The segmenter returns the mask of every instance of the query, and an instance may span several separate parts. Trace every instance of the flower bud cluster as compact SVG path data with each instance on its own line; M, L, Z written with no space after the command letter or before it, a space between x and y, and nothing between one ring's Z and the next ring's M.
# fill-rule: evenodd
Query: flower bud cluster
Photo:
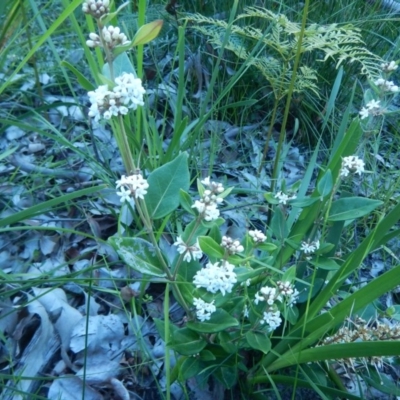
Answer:
M142 176L138 170L135 174L128 176L122 175L121 179L116 181L116 188L121 190L117 191L117 195L121 197L120 200L122 202L131 200L131 198L138 199L138 198L143 199L147 192L149 185L145 179Z
M383 72L388 73L395 71L398 67L398 66L395 61L391 61L388 63L383 63L381 64L381 68Z
M210 303L206 303L206 302L199 298L193 298L193 303L196 308L196 315L198 319L202 322L203 322L210 319L212 313L216 312L216 308L214 304L214 300Z
M244 247L241 245L239 240L234 240L231 238L226 236L222 236L221 246L226 249L229 255L231 255L242 252L244 251Z
M343 326L333 335L326 338L316 347L334 344L345 343L363 342L390 341L398 341L400 338L400 324L387 322L388 323L367 322L360 318L355 318L357 320L351 321L351 326ZM346 367L353 369L358 362L365 365L365 359L364 362L355 358L337 360ZM379 368L382 367L383 362L382 357L372 357L366 360L370 364L372 364Z
M287 305L291 306L296 303L299 296L299 293L297 289L288 281L278 281L277 284L279 290L281 294L285 297L287 304Z
M249 230L249 232L248 232L254 243L262 243L266 241L267 237L266 235L259 230Z
M121 32L119 27L107 26L109 27L104 27L101 31L101 37L95 33L90 33L89 36L90 39L86 41L87 47L94 48L103 45L110 49L112 49L120 45L126 45L130 43L125 34Z
M183 254L184 254L183 260L189 262L193 259L193 260L202 258L203 254L200 248L198 239L194 245L190 246L187 245L180 236L178 236L176 242L173 244L178 247L177 248L178 253Z
M231 293L233 287L237 281L237 277L234 271L234 265L233 265L226 261L220 261L222 262L211 263L207 263L206 267L197 272L193 280L194 285L198 288L205 288L208 292L215 293L220 291L224 297L226 293Z
M207 221L211 221L216 219L219 217L220 213L217 207L219 204L223 202L223 198L217 196L225 190L221 183L211 182L209 177L201 181L202 184L207 187L203 194L202 198L200 200L196 200L192 208L196 208L200 215Z
M135 110L138 105L144 105L143 98L145 92L140 79L135 78L133 74L124 73L115 79L116 86L111 90L109 90L108 85L101 85L94 91L87 92L88 94L91 105L89 112L89 116L94 118L96 122L102 118L108 120L115 116L122 115L126 115L130 109Z
M396 93L399 91L399 87L396 85L395 85L393 81L389 81L384 79L385 78L380 78L376 80L375 79L374 84L384 92L389 92Z
M363 160L356 156L347 156L349 157L344 157L342 161L342 166L340 172L340 176L343 177L347 177L350 173L351 172L361 175L365 170L364 168L365 164Z
M104 15L109 13L109 9L110 1L108 0L87 0L83 2L82 6L82 10L84 13L92 15L95 19L99 19Z

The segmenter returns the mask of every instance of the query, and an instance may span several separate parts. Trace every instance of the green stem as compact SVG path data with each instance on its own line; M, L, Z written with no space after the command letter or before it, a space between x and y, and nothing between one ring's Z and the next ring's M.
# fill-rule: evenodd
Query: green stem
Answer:
M120 130L114 130L119 133L115 136L118 136L117 142L121 153L127 174L129 175L135 172L136 168L133 160L133 156L129 144L122 115L118 115L118 119Z
M277 112L279 103L279 100L276 100L274 104L274 108L272 114L267 136L266 141L264 147L263 153L258 170L258 174L260 174L269 148L269 142L271 138Z
M290 106L294 89L296 78L297 71L299 66L302 49L302 43L306 26L307 19L310 0L306 0L304 5L302 19L301 30L299 34L298 41L297 49L292 73L291 80L288 91L282 124L279 139L273 171L271 179L271 191L274 192L276 180L278 173L278 168L280 159L280 155L282 148L283 143L286 136L286 127L289 114Z
M165 288L164 305L164 325L165 347L165 356L164 365L166 377L166 400L170 400L171 396L170 390L171 382L171 378L170 357L169 348L168 344L170 335L169 324L170 323L169 318L169 284L167 283Z

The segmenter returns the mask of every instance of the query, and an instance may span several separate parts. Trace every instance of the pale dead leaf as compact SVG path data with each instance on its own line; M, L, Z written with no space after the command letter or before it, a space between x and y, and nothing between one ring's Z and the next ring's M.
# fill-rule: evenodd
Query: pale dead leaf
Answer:
M60 376L57 380L53 381L52 385L50 387L47 398L50 400L82 400L83 398L86 400L102 400L103 396L88 385L84 386L82 381L79 377L64 375L66 376Z

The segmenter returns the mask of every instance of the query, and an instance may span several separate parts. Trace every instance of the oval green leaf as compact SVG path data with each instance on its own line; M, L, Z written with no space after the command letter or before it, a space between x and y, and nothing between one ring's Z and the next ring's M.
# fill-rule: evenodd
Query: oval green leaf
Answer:
M368 214L379 206L383 204L383 202L379 200L375 200L362 197L351 197L347 198L342 198L332 203L329 216L327 221L343 221L356 219Z
M256 350L259 350L265 354L269 352L271 348L271 344L270 340L266 334L267 333L248 331L245 336L248 344L250 347Z
M187 191L190 184L190 179L188 167L188 158L187 153L182 153L172 161L156 169L149 175L147 179L149 186L145 199L146 206L152 219L159 219L164 217L173 211L179 206L180 200L180 193L181 189Z
M123 261L131 268L141 273L152 276L161 277L167 276L159 266L160 262L157 257L154 247L151 243L139 238L122 238L112 237L107 240L114 248Z
M222 309L218 309L218 310L214 312L211 316L210 320L202 322L188 322L187 327L192 330L202 333L214 333L222 331L228 328L238 326L239 324L237 320Z

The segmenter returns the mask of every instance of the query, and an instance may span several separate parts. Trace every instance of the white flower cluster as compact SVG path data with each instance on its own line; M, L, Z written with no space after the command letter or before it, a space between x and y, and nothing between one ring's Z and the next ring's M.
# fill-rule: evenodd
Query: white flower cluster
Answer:
M98 121L102 117L107 120L111 119L113 116L126 115L130 109L135 110L138 105L144 105L143 98L145 92L140 79L135 78L133 74L125 73L115 79L116 86L111 90L109 90L108 85L101 85L94 91L87 92L88 94L91 105L88 115Z
M288 306L292 307L296 302L298 298L299 293L289 281L277 281L277 288L266 286L261 288L255 295L255 303L257 306L259 302L264 301L268 304L268 310L264 312L261 320L261 324L269 324L269 330L272 331L279 327L283 320L280 317L280 311L276 309L275 302L278 301L282 303L284 301Z
M374 84L384 92L389 92L396 93L399 91L399 87L396 85L395 85L393 81L389 81L382 78L380 78L376 80L375 79Z
M238 253L239 253L244 251L244 247L241 245L239 240L234 240L231 238L226 236L222 236L221 246L227 250L228 254L232 255Z
M274 196L277 200L278 199L279 204L281 204L286 205L289 200L295 199L298 197L295 195L289 196L281 191L280 191Z
M278 311L273 311L273 309L271 309L267 312L263 312L263 317L260 322L262 323L260 324L268 324L269 326L269 331L273 331L274 330L280 326L282 322L282 320L280 317L280 312Z
M109 26L105 27L101 30L101 39L98 34L94 33L90 33L89 36L90 39L86 41L86 45L91 48L94 48L103 45L110 49L112 49L120 45L126 45L130 43L130 42L125 34L121 32L120 27Z
M215 293L220 290L223 296L227 293L231 293L232 289L234 285L237 281L237 277L234 271L234 265L233 265L226 261L222 261L214 264L210 263L207 263L205 268L203 268L199 271L198 271L194 277L193 282L197 288L202 287L211 293Z
M259 230L249 230L249 234L253 240L253 242L257 243L261 243L266 241L267 237L265 234L264 234Z
M146 195L149 185L139 172L129 176L122 175L121 179L116 181L116 188L121 190L117 191L117 195L121 197L120 202L129 201L132 197L136 199L139 198L144 199L144 195Z
M319 240L317 240L310 243L311 242L302 242L301 245L300 250L304 252L306 254L311 254L318 250L320 246L320 244Z
M98 19L109 12L109 7L110 1L108 0L86 0L82 5L82 10L84 13L92 15L94 18Z
M383 110L380 105L380 101L378 100L370 100L366 105L366 107L363 107L359 113L361 117L361 119L364 119L371 115L372 116L377 116L382 114Z
M383 72L391 72L395 71L398 67L398 66L395 61L390 61L389 63L385 63L381 64L381 68Z
M177 248L178 253L183 254L184 254L183 260L189 262L193 259L193 260L202 258L203 254L201 250L197 239L196 243L194 245L190 246L187 245L180 236L178 236L176 242L173 244L178 247Z
M200 200L196 200L192 208L196 208L199 213L206 221L210 221L215 220L219 217L220 213L217 207L219 204L223 202L223 198L217 196L225 190L221 183L211 182L209 176L203 180L200 182L209 189L204 190L203 196Z
M261 301L266 301L268 305L272 306L276 300L281 301L282 301L282 297L276 288L272 287L265 286L260 289L255 295L255 299L254 301L256 305Z
M346 177L348 176L351 171L360 175L365 171L364 166L365 168L365 164L363 160L356 156L347 156L349 157L344 157L342 161L342 166L340 172L340 176L342 177Z
M278 288L280 292L286 299L287 305L291 306L296 303L299 296L299 293L297 289L288 281L278 281L277 284Z
M193 303L196 308L196 314L198 319L202 322L203 322L210 319L212 313L216 311L216 308L214 304L214 300L210 303L206 303L206 302L199 298L193 298Z

